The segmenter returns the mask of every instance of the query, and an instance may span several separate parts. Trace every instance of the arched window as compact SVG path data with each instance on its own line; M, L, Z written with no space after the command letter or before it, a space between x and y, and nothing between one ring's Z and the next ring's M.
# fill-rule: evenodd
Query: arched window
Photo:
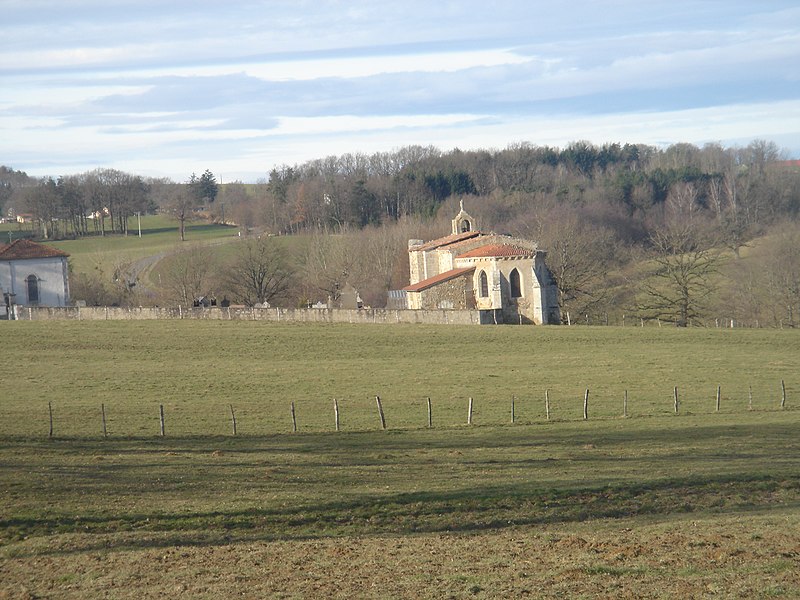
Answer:
M26 279L27 288L28 304L38 304L39 300L39 292L38 279L36 275L30 274Z
M469 220L468 219L464 219L461 224L461 232L463 233L470 232L471 230L471 224Z
M489 296L488 283L488 279L487 275L485 271L481 271L479 277L479 297L485 298Z
M511 272L509 278L511 293L511 298L517 298L522 297L522 291L520 273L515 267Z

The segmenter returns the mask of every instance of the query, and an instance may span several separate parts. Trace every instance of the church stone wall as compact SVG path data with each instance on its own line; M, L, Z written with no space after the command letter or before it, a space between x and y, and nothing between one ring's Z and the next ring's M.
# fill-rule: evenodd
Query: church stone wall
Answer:
M419 297L418 302L419 308L423 310L434 310L443 308L459 310L465 310L475 308L474 304L473 293L471 287L471 273L442 283L417 293Z
M424 268L423 264L424 258L424 252L420 251L410 251L409 254L410 278L410 284L414 284L424 279Z
M438 252L434 251L427 251L423 253L424 255L425 270L422 274L422 280L430 278L440 273L439 268Z
M438 273L444 273L453 269L454 267L453 255L449 252L443 251L438 252Z

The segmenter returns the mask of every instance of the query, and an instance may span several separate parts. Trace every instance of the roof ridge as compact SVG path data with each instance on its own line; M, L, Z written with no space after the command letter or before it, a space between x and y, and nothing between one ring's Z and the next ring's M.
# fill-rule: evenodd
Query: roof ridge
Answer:
M20 238L0 247L0 260L15 260L45 258L68 257L69 254L57 248L30 240L26 238Z
M415 292L422 291L437 284L459 276L475 269L474 265L465 267L457 267L448 271L443 272L402 288L403 291L408 291Z
M499 257L508 256L535 256L536 250L512 243L496 242L480 246L456 256L456 258L474 258L495 256Z

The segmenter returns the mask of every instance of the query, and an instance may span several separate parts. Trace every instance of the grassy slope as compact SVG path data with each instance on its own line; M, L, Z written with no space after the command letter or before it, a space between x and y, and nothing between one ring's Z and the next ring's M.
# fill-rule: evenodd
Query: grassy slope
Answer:
M106 272L112 272L116 265L125 264L143 257L172 252L181 248L177 222L165 216L145 216L141 218L142 230L142 238L138 237L137 221L134 217L129 224L131 228L128 236L117 235L91 236L84 239L55 241L52 245L70 254L70 261L74 270L78 272L88 271L98 265L103 267ZM188 222L186 232L186 243L219 243L236 239L237 230L235 228L201 222ZM18 226L14 224L2 224L0 228L0 241L7 241L7 231L17 232Z
M48 597L147 597L183 593L202 598L236 594L279 597L560 597L796 597L800 592L800 485L794 371L800 349L798 334L789 331L580 328L278 326L260 323L15 323L3 325L18 364L28 365L21 378L3 376L0 427L0 591ZM378 431L372 392L382 392L390 431ZM344 433L332 433L332 396L342 397ZM687 389L681 415L670 415L673 382ZM551 388L556 421L545 423L540 400L545 387ZM288 401L295 400L302 428L299 435L288 434ZM57 438L47 440L46 397L53 397ZM234 402L243 436L229 436L226 409ZM168 437L157 438L157 403L167 406ZM111 437L99 437L99 402L107 403ZM425 429L424 395L432 395L437 428ZM467 394L476 397L476 427L464 427ZM631 390L631 419L618 419L623 386ZM516 392L521 425L508 425L508 398ZM776 411L780 378L786 378L790 408ZM589 423L580 419L584 385L592 385ZM723 384L723 413L712 413L716 383ZM746 411L748 383L753 385L755 411ZM432 367L432 357L458 357Z

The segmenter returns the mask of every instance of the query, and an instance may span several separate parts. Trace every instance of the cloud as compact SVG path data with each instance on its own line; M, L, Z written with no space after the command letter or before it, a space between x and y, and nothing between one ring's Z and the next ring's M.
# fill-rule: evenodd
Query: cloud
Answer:
M0 52L0 159L22 168L99 160L160 170L196 160L253 165L258 161L304 160L325 153L391 148L407 144L440 144L444 146L504 146L510 142L563 143L576 139L626 141L736 139L777 135L799 148L790 132L800 132L795 108L800 50L800 9L788 0L768 3L675 0L644 3L622 0L602 3L580 0L565 8L545 2L451 2L305 1L246 2L126 0L24 1L7 2ZM776 127L776 115L783 118L783 128Z

